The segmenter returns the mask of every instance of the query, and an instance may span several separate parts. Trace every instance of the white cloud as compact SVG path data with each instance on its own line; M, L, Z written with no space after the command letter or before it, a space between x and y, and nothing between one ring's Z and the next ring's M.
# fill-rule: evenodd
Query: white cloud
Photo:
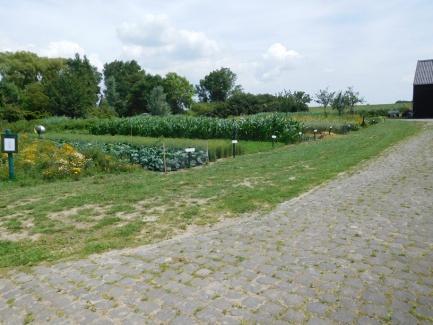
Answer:
M69 58L73 57L77 53L81 55L85 55L85 50L78 44L74 42L62 40L63 41L50 42L47 47L39 50L40 54L51 58L64 57Z
M292 60L300 57L300 55L297 51L288 49L283 45L280 43L275 43L271 45L263 56L265 60L269 60L281 62L286 63L291 61Z
M162 15L146 15L139 23L123 22L117 29L117 34L123 45L124 54L129 57L153 59L156 64L161 61L170 60L186 61L212 57L220 50L217 42L207 37L204 33L185 29L176 29L170 22L166 16Z
M96 66L99 71L103 71L103 63L99 57L99 55L95 53L88 54L79 44L71 41L61 40L63 41L50 42L46 48L36 49L36 51L38 54L52 58L62 57L63 58L73 58L77 53L81 56L86 55L90 62L95 66Z
M294 69L296 63L298 59L302 58L301 54L294 50L286 48L284 45L278 42L271 45L265 52L262 56L262 60L253 64L256 69L256 74L259 79L263 81L267 81L281 77L284 73L286 71Z

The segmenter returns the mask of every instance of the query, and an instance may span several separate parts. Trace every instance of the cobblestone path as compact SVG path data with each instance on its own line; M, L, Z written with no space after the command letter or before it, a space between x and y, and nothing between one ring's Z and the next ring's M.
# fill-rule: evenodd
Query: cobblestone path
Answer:
M205 323L238 324L267 324L306 323L310 324L353 323L432 324L433 318L433 123L420 134L391 149L353 174L341 176L320 188L281 205L269 215L255 216L217 226L200 234L181 237L152 246L111 252L86 259L33 268L29 273L10 273L7 278L0 279L0 319L7 324L20 324L24 322L67 324L154 323L183 324Z

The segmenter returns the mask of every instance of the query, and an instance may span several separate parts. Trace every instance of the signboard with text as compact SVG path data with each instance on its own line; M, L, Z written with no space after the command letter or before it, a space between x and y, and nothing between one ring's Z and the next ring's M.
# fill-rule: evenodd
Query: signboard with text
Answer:
M4 153L17 153L18 151L18 138L16 134L2 134L1 137L1 152Z

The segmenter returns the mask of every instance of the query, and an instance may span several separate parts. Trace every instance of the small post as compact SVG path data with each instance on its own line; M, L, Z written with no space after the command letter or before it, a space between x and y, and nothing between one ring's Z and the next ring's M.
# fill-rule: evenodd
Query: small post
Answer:
M166 155L166 152L165 143L163 143L163 156L164 170L165 175L167 172Z
M12 153L8 153L8 157L9 173L9 180L14 180L16 179L14 169L14 162L13 155Z
M232 154L234 159L236 156L236 144L239 142L236 140L232 140Z
M186 148L185 151L187 152L188 156L188 168L191 168L191 163L192 153L195 152L195 148Z
M314 132L314 140L316 140L317 130L318 129L314 129L313 134Z
M206 162L206 164L208 164L210 159L209 158L209 144L207 139L206 144L206 159L207 157Z
M329 136L331 134L332 130L333 127L331 125L329 128Z
M278 137L275 135L270 136L272 137L272 148L274 148L275 144L275 139Z
M299 137L299 140L302 141L302 132L300 132L298 133Z

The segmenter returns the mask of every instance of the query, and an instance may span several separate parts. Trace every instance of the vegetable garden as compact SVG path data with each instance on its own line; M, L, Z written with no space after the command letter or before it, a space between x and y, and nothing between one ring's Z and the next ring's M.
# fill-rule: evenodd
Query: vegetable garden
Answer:
M40 121L50 130L45 139L39 139L33 135L24 135L22 143L22 153L17 156L17 168L23 170L26 177L49 179L68 177L78 178L82 175L91 175L98 172L113 172L126 171L139 166L154 171L176 171L181 169L203 165L232 155L232 139L240 140L234 148L237 155L267 151L285 144L316 139L316 134L321 138L330 134L342 134L359 129L363 125L374 124L371 118L364 121L361 116L355 114L340 116L333 114L326 116L318 112L309 113L263 113L226 119L209 117L200 117L184 115L168 116L139 116L128 118L96 119L73 119L54 117ZM6 126L21 133L28 134L35 125L30 122L20 121ZM0 178L6 178L7 171L6 156L0 158ZM195 148L194 152L186 153L187 146ZM78 156L82 158L78 166L75 160Z

